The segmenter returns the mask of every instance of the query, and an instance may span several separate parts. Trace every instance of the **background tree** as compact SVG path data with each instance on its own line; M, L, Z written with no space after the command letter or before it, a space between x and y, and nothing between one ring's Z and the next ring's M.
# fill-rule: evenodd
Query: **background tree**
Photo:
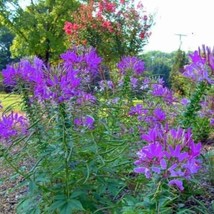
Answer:
M189 82L182 74L184 67L188 62L188 59L185 52L179 49L176 54L175 56L175 60L170 73L170 85L172 89L173 90L181 95L187 95L187 94L189 90Z
M168 53L163 52L159 51L150 51L141 55L141 57L145 63L146 70L147 70L149 75L155 76L157 77L161 77L164 81L165 86L170 87L169 80L170 72L174 63L176 52Z
M102 0L98 1L90 0L85 3L81 4L77 11L72 14L65 24L64 28L67 35L69 35L71 46L80 44L92 46L96 48L99 54L103 57L106 62L118 61L123 55L135 55L139 54L147 43L150 33L149 31L152 25L153 20L151 15L147 15L142 4L135 5L134 1L120 0Z
M0 19L1 23L9 28L15 35L11 49L13 56L21 57L24 56L36 55L41 58L46 62L48 62L57 58L59 54L63 52L66 48L64 35L63 28L64 22L69 18L71 13L77 9L79 3L74 0L41 0L35 1L31 0L30 5L23 9L20 5L18 0L11 1L4 0L0 0Z
M6 65L19 60L18 58L12 58L11 56L10 47L12 43L14 36L8 29L8 28L1 26L0 29L0 71L6 67ZM3 85L1 80L0 83L0 91L1 91L5 90L5 87ZM1 74L0 76L0 81L1 79ZM8 86L6 89L9 89Z
M0 27L0 72L4 67L5 69L6 65L18 59L15 59L11 58L10 46L11 46L14 36L6 27Z

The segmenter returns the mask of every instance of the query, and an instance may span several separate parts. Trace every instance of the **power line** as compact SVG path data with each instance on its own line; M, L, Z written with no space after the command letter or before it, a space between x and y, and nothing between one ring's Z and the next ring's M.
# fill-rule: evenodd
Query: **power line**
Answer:
M182 37L188 36L184 34L176 34L174 35L179 36L179 40L180 44L179 45L179 49L181 49L182 41Z

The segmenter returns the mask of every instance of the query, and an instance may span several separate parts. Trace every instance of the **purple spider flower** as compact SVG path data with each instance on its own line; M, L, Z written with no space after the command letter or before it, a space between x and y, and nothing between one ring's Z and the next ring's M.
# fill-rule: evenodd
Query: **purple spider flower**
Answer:
M137 105L130 108L129 115L142 115L144 113L143 106L141 104L137 104Z
M187 106L190 102L190 100L186 98L182 98L184 99L181 99L181 104L185 106Z
M126 56L128 57L123 57L121 61L119 62L117 66L118 66L119 71L124 75L131 71L134 74L138 76L142 74L143 73L145 69L144 62L139 59L136 57Z
M81 60L77 53L73 50L73 51L71 50L69 50L67 51L59 56L61 56L61 59L65 60L64 61L64 65L67 66L73 66L75 64L80 62Z
M28 124L27 119L22 116L21 116L16 113L11 112L9 115L3 115L0 121L0 140L3 144L7 144L11 138L14 138L25 135L27 134Z
M80 118L75 118L74 121L75 126L80 127L84 127L89 129L93 129L94 127L94 123L95 121L93 117L89 116L84 116Z
M195 158L192 158L188 160L187 161L185 164L184 163L182 167L185 169L186 169L186 176L187 178L191 176L193 174L197 173L201 167L201 162Z
M153 113L155 117L158 121L164 121L166 119L166 115L164 111L162 109L158 108L156 108L153 112Z
M205 80L206 81L209 83L213 82L212 81L209 77L209 73L206 67L206 65L202 64L191 64L186 66L185 66L183 74L184 76L193 80L194 81L200 82Z
M158 141L159 137L160 139L161 134L160 129L159 131L158 127L153 127L155 128L151 128L148 132L148 134L145 134L141 135L141 139L149 143L153 143L157 141Z
M78 97L77 101L76 102L81 105L90 104L94 104L96 101L96 97L89 93L88 93L81 91L80 92L77 97Z
M61 53L61 57L64 61L64 63L65 67L69 67L74 69L77 70L77 69L81 70L81 74L82 76L84 72L85 75L87 75L91 74L93 76L97 74L99 69L99 67L102 61L102 58L98 56L95 49L93 48L87 49L83 51L79 51L82 53L78 53L78 52L77 48L73 48L72 50L69 50L62 54Z
M172 104L175 99L174 98L172 93L168 88L163 86L162 84L156 84L158 83L152 85L152 89L151 94L156 97L162 97L164 101L170 104Z
M90 116L86 116L84 119L83 125L88 128L91 129L95 128L94 127L94 120L95 122L94 118L93 118Z
M104 91L105 89L108 90L108 89L111 90L114 88L114 85L112 81L106 80L101 80L99 83L100 91Z
M176 186L179 190L183 190L183 180L190 179L192 175L198 172L201 167L201 162L199 158L201 150L201 143L195 144L193 140L191 132L189 129L187 131L180 128L168 130L167 126L165 127L161 126L157 126L149 130L148 134L144 134L140 137L149 144L145 145L138 153L137 151L138 160L135 161L136 168L134 168L134 172L145 175L148 179L154 177L152 176L158 175L168 180L170 180L168 184L171 186Z
M139 88L143 90L145 89L148 89L151 81L149 78L145 78L142 82L142 86Z
M203 58L201 56L197 50L195 51L191 54L189 54L190 59L191 57L192 62L197 64L197 63L201 64L205 64L206 62L207 61Z
M135 173L144 174L145 174L145 175L147 179L151 178L151 173L149 168L143 167L136 167L134 170Z
M94 74L97 74L98 73L98 69L102 61L102 58L98 56L95 49L94 48L92 49L87 53L85 54L84 59L87 65L88 70Z
M130 81L132 88L136 89L134 88L136 88L138 83L138 79L133 77L132 78L131 76Z
M6 68L2 70L3 82L5 85L10 86L15 86L17 82L16 79L17 70L12 66L8 65L7 66Z
M213 126L214 126L214 118L211 118L210 121L210 125Z

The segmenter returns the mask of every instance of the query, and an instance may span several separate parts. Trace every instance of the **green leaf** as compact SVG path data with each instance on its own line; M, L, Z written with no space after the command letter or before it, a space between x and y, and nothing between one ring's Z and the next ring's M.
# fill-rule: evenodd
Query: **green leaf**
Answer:
M78 191L74 191L71 195L70 198L75 198L83 194L84 194L84 192L79 190L76 190Z
M71 199L71 201L70 199L68 203L69 205L70 206L72 207L72 210L84 210L84 209L80 201L75 199Z
M57 200L59 201L55 201L49 208L49 210L52 214L52 212L58 210L56 209L60 209L65 205L66 201L64 200Z

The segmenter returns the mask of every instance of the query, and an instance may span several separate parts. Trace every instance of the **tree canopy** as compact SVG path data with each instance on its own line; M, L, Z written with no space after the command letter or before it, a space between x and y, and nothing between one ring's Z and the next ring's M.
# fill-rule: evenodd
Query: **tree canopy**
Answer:
M10 47L12 43L14 36L6 27L0 27L0 70L2 70L8 64L14 60L12 59L11 58Z
M16 35L15 36L11 49L13 56L19 57L24 56L36 55L44 60L44 61L48 62L53 59L56 59L60 53L62 53L66 48L64 36L63 26L65 21L69 18L71 13L76 10L79 4L76 0L43 0L35 1L31 0L30 5L23 9L20 5L20 1L16 0L0 0L0 23L8 28L12 32Z
M150 74L156 77L161 77L164 81L166 86L170 86L169 78L171 69L174 63L175 59L176 52L167 53L159 51L150 51L146 53L145 53L141 56L143 60L145 63L146 70L149 71Z
M92 46L96 48L99 54L103 57L106 62L118 61L123 55L138 55L143 50L144 46L148 43L148 39L151 34L150 29L153 24L153 16L145 11L144 7L140 2L137 6L133 0L127 1L129 0L120 1L122 0L102 0L98 1L92 0L88 0L87 3L82 3L78 9L78 10L71 14L71 17L67 21L64 28L72 47L80 44Z
M179 49L176 53L175 57L175 61L171 69L170 76L170 85L172 89L173 90L182 95L186 95L188 92L189 84L189 80L185 78L182 74L183 70L184 70L184 66L188 63L188 59L186 53L183 51Z

